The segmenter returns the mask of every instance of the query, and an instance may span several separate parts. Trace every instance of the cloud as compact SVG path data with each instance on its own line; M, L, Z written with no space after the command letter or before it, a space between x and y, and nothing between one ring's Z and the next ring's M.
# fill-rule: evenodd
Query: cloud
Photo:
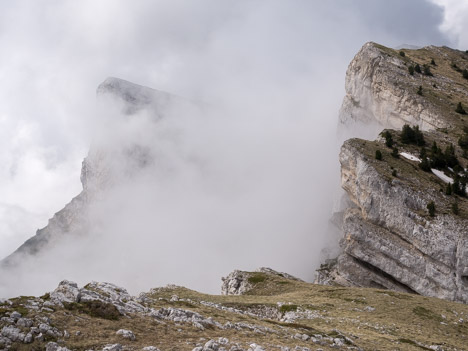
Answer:
M468 24L465 22L468 14L468 4L466 1L446 0L431 0L436 4L444 8L444 12L443 21L440 26L440 29L447 35L451 37L456 48L463 50L467 50L468 46Z
M142 124L135 131L152 131L161 138L154 142L148 134L142 133L149 149L161 154L159 164L175 171L167 182L153 183L146 192L137 184L130 184L114 195L123 205L115 222L106 221L103 232L88 236L71 249L65 244L53 255L39 258L46 269L22 277L24 284L6 285L0 294L33 293L52 288L61 277L83 281L93 279L108 280L142 289L171 281L212 292L217 291L219 277L235 268L252 269L263 264L311 279L320 259L320 251L330 239L327 224L338 180L337 147L334 139L337 114L344 91L344 75L348 63L364 42L372 40L390 46L402 44L451 44L450 40L437 29L443 19L441 8L427 1L393 2L361 0L352 3L342 0L322 2L300 1L138 1L64 1L52 0L35 4L25 0L1 4L0 16L0 44L5 55L0 56L0 106L1 140L0 161L3 165L0 182L3 210L0 218L6 229L0 236L0 254L5 255L34 233L34 228L45 226L48 218L80 191L79 168L102 116L96 114L95 89L107 76L115 76L207 103L219 113L205 116L173 118L155 128ZM136 242L129 240L132 226L140 233ZM119 228L126 228L111 240L110 234ZM159 267L149 279L150 270L141 267ZM123 267L116 272L111 269L116 262ZM128 244L138 253L122 250ZM83 257L94 263L91 271Z

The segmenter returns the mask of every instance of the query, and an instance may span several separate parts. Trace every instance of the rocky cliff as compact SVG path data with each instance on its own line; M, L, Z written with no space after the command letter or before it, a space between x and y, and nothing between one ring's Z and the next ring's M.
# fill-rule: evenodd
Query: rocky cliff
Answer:
M347 192L348 206L343 210L341 228L344 234L340 244L343 252L336 260L327 261L318 272L317 283L386 288L468 303L468 218L466 197L463 193L466 182L466 151L461 140L468 122L463 114L456 112L458 103L468 106L468 81L463 75L463 69L468 67L468 54L447 48L428 47L418 50L395 51L369 42L359 52L349 66L346 78L346 93L340 115L341 127L374 122L382 128L390 128L375 141L352 139L343 144L340 154L342 188ZM424 145L405 140L400 129L405 124L417 126L424 131ZM435 161L450 154L457 167ZM452 193L454 179L461 183L457 194ZM419 166L423 158L430 167L424 170ZM437 211L431 215L427 210L431 202ZM414 71L417 64L421 68ZM376 157L377 151L382 157Z
M88 209L94 198L99 198L103 190L136 172L150 163L152 156L145 147L136 140L119 143L107 143L107 138L103 138L92 145L88 155L82 162L81 179L83 190L68 204L51 218L47 226L39 230L13 253L0 262L0 266L15 265L24 259L24 255L28 256L37 254L67 235L82 235L88 231ZM197 105L183 98L116 78L110 77L97 87L97 99L103 114L110 114L110 118L115 120L133 117L140 113L146 113L156 123L163 118L170 118L179 113L199 109ZM120 162L118 170L115 166L117 156ZM111 128L104 131L104 135L112 132Z

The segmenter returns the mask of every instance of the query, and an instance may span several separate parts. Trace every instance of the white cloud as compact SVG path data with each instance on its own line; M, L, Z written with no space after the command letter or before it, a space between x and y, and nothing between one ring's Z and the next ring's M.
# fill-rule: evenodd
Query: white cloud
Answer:
M137 267L159 263L165 256L128 256L126 261L137 260L139 266L128 265L119 282L125 285L131 276L139 278L131 284L142 287L165 283L171 277L180 284L188 283L214 291L220 276L235 268L253 269L268 264L310 280L320 259L320 251L327 240L327 222L338 173L334 132L339 107L344 91L344 76L347 65L362 44L370 40L393 46L404 43L425 44L450 42L437 28L442 14L437 6L424 1L378 1L362 0L351 3L343 0L321 2L301 1L233 1L206 0L195 2L186 0L156 1L91 0L73 1L53 0L36 2L20 1L2 3L0 14L0 46L6 55L0 55L0 164L1 221L0 255L5 255L30 235L79 191L79 169L96 126L95 87L108 76L115 76L218 106L224 114L201 123L182 117L183 125L176 125L179 143L155 144L165 150L168 159L183 172L168 189L159 189L170 202L168 209L156 201L149 208L165 212L166 228L178 234L174 245L187 241L174 270L165 264L154 281L138 275ZM61 278L86 280L90 274L81 260L89 239L82 239L83 250L74 253L65 248L54 257L42 258L52 265L61 260L60 269L33 278L29 276L14 286L15 293L31 293L31 289L50 289ZM120 279L104 262L113 262L114 253L99 257L99 244L88 256L104 260L96 264L96 279ZM210 164L209 176L192 184L185 179L197 171L187 163L194 155ZM188 265L196 272L210 267L204 280L192 281L179 267ZM223 264L213 264L208 255L214 250L225 253ZM190 227L206 232L203 244L194 239ZM185 211L189 225L178 226L177 210ZM242 248L253 244L249 259L243 259ZM127 213L136 227L137 213ZM187 250L195 247L201 252L197 255ZM215 240L217 233L223 233L223 240Z
M444 9L444 20L440 27L443 32L447 33L454 41L456 48L463 50L468 50L468 24L467 20L468 16L468 1L464 0L431 0L435 3L443 7Z

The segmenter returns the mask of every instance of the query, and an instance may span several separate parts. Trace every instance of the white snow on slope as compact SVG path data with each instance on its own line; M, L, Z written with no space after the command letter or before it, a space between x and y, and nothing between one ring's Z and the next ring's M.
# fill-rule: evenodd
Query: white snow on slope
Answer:
M435 169L431 169L432 173L434 174L443 181L447 183L453 183L453 179L445 175L442 171Z
M405 152L402 152L399 154L406 158L412 161L422 162L421 161L421 160L415 156Z

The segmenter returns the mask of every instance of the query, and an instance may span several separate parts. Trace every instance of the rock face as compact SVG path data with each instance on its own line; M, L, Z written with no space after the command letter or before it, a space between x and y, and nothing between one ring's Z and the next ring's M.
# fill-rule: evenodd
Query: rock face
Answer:
M390 128L400 129L404 124L418 125L422 130L428 130L445 127L447 123L439 118L440 112L434 105L414 93L420 84L418 77L409 75L407 64L403 57L387 54L386 49L375 43L367 43L361 48L348 67L345 84L346 94L340 112L340 123L346 127L350 127L358 121L365 125L377 124L377 129Z
M121 163L127 165L128 169L124 170L127 176L150 163L150 156L146 149L138 144L138 141L133 141L127 145L119 145L120 149L116 150L100 144L92 146L87 157L83 160L81 173L80 177L83 189L81 193L74 198L50 219L47 226L38 230L34 236L29 239L12 254L0 262L0 266L16 265L23 259L24 255L29 256L37 254L67 235L78 235L88 232L88 213L90 204L95 197L99 197L102 190L116 182L121 176L113 167L113 160L116 154L124 158ZM129 82L121 79L110 77L100 84L97 90L97 97L102 106L103 110L120 106L121 110L114 113L113 118L128 118L143 111L149 114L156 122L165 116L171 117L179 112L193 112L200 107L195 104L182 98L163 92Z
M384 288L406 292L414 292L420 294L464 302L468 302L468 252L467 221L448 214L429 219L426 214L426 205L440 196L438 190L424 189L413 189L397 179L390 181L382 176L356 146L356 140L349 140L343 145L340 155L340 160L342 167L342 185L356 207L348 208L345 212L343 223L344 238L341 243L344 252L338 259L335 269L335 282L343 284Z
M381 138L373 142L357 139L350 139L343 144L340 154L341 172L341 184L351 204L343 210L341 227L343 235L340 245L343 252L334 260L328 261L317 271L316 283L381 288L430 296L468 303L468 223L465 212L455 215L450 208L455 201L462 207L467 201L462 197L446 196L444 182L418 169L418 161L391 157L390 150ZM443 145L457 145L459 131L463 126L451 107L447 108L442 98L433 98L432 94L442 94L438 89L446 83L457 78L444 57L454 52L450 49L429 47L405 55L369 42L359 52L349 66L346 78L346 94L341 110L340 121L343 127L359 123L364 124L377 122L381 129L400 129L403 124L416 125L429 132L423 134L426 138ZM409 75L409 66L438 54L439 69L432 75ZM440 211L433 217L428 215L427 205L432 201ZM394 132L394 140L398 148L410 148L399 139L399 132ZM468 96L468 84L461 80L457 90ZM376 161L375 150L382 150L384 156L383 161ZM416 87L424 83L425 93L419 96ZM466 167L461 156L463 150L456 149L462 168ZM421 147L413 146L413 154L418 155ZM463 53L456 53L456 57L466 60ZM448 89L444 94L453 94L453 90ZM443 131L436 130L443 127Z

